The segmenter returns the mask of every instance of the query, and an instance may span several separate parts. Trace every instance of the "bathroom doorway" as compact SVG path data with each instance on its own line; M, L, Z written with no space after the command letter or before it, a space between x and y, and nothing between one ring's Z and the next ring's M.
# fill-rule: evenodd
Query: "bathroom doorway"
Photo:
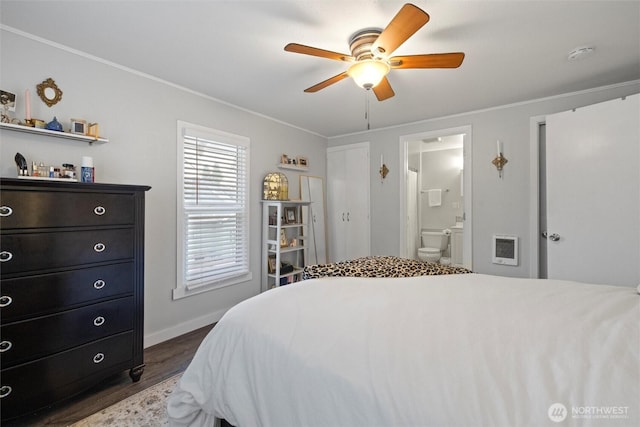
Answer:
M471 219L471 126L403 136L400 139L400 154L402 175L400 181L400 206L401 210L400 239L401 256L415 259L420 245L420 235L422 231L443 231L450 235L449 246L442 254L441 262L472 268Z

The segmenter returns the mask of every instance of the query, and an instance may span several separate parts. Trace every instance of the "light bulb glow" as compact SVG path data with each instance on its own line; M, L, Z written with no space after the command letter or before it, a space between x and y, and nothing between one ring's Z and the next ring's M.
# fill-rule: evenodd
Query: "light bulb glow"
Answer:
M378 85L381 81L390 71L389 63L379 60L368 59L355 62L348 68L347 73L355 81L358 86L368 90Z

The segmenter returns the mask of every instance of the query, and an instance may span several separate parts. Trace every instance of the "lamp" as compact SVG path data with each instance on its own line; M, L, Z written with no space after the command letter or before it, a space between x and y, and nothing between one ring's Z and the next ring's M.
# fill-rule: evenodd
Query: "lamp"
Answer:
M382 60L370 59L364 59L354 63L348 68L347 73L355 81L358 86L368 90L378 85L383 78L390 72L390 65Z

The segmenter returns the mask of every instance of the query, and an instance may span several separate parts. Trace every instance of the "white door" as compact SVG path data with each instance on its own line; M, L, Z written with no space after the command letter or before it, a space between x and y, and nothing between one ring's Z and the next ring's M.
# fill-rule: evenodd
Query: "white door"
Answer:
M345 203L347 214L346 218L347 226L347 233L344 240L347 248L346 253L347 259L353 259L370 255L370 229L369 212L370 208L369 197L369 152L368 147L359 146L345 151L346 163L347 191Z
M546 117L547 224L548 277L594 283L636 286L640 281L640 173L640 95L632 95L623 100L618 99Z
M368 144L357 144L349 146L332 148L327 150L327 201L328 213L327 224L329 232L329 262L335 262L347 260L369 255L370 251L369 187L369 151Z
M328 151L327 156L327 207L328 209L327 222L329 234L329 258L330 262L334 262L346 259L346 247L343 243L342 239L346 231L346 217L344 201L347 193L345 172L346 168L346 162L344 154L340 151Z
M420 238L418 228L418 192L417 188L418 176L418 172L411 170L407 170L406 191L406 204L407 208L406 217L406 256L411 259L417 259L417 252Z

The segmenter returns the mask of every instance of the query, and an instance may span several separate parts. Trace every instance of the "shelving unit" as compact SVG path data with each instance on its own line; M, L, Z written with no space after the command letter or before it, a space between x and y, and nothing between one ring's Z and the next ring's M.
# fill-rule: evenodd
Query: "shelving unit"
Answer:
M311 202L297 201L285 201L263 200L262 273L262 283L261 290L265 291L272 288L300 280L304 265L305 234L305 229L308 223L308 218L303 217L302 206L308 206ZM293 270L285 273L281 271L283 261L293 266ZM294 238L297 243L294 247L289 244ZM287 245L283 244L281 236L286 237ZM287 218L288 214L293 214L294 218Z
M105 138L95 137L65 132L54 131L46 129L31 127L9 123L0 123L0 129L4 129L19 132L34 134L51 137L61 138L83 142L94 143L98 143L100 144L109 142L109 140Z

